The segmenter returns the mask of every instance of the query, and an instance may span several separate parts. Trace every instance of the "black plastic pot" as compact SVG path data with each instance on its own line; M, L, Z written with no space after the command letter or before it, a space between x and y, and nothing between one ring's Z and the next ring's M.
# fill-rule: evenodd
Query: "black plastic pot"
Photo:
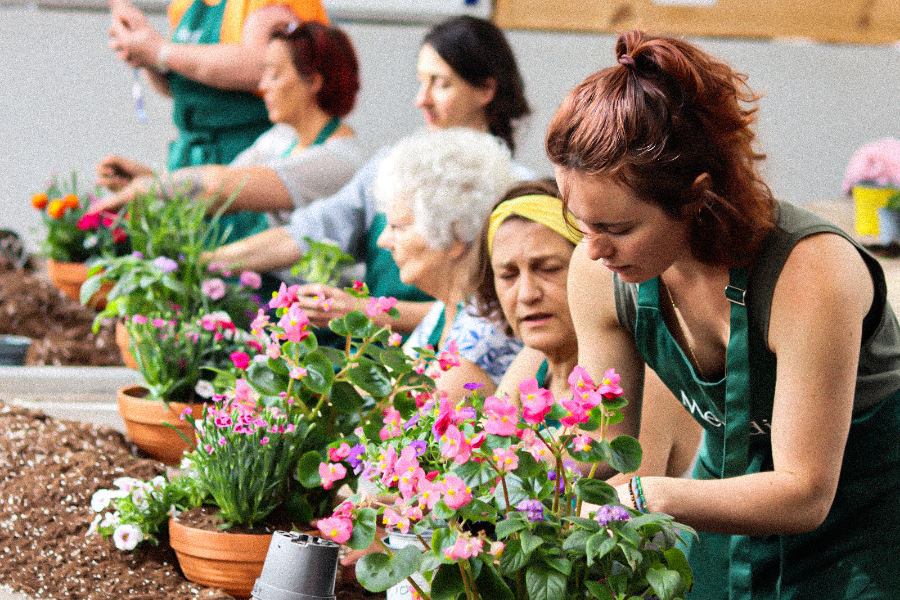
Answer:
M256 580L251 597L256 600L335 600L334 592L340 546L334 542L303 533L277 531L273 535L260 577Z

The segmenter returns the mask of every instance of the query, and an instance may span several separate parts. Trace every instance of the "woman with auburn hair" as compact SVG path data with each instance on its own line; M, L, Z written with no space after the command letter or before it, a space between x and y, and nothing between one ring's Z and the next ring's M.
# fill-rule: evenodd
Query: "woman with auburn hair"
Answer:
M229 212L246 211L271 213L273 224L285 224L291 210L336 192L351 179L363 161L363 154L356 141L353 130L341 121L353 110L360 86L357 56L349 37L339 28L312 21L302 22L293 21L273 33L265 54L265 65L259 85L269 116L274 125L228 165L204 165L182 168L157 176L148 166L117 156L105 157L97 167L98 183L117 192L92 206L93 211L116 209L152 189L165 195L184 193L213 201L211 212L230 197Z
M585 235L569 266L569 299L579 345L579 362L596 377L612 366L621 374L626 396L636 409L640 407L644 368L649 365L706 431L694 479L639 476L616 488L622 503L664 513L699 530L700 538L688 555L696 576L692 598L766 599L771 598L891 598L897 593L893 574L900 552L892 537L900 524L897 495L900 477L900 327L886 299L885 279L878 261L842 230L802 209L774 199L755 167L761 158L752 128L758 97L747 88L745 77L685 40L634 31L621 35L615 47L616 64L589 77L565 98L549 128L545 144L569 210ZM632 410L614 433L637 433L639 410Z
M567 278L571 256L582 237L580 232L566 222L559 191L554 180L522 181L511 186L495 205L482 228L481 242L472 284L478 314L494 321L509 335L521 339L525 346L507 370L498 387L498 393L509 396L521 404L520 382L531 379L558 398L570 396L568 377L578 361L578 344L568 305ZM643 406L641 442L644 453L639 474L665 474L680 476L689 473L696 455L702 429L695 423L649 368L644 393L652 387L655 400Z

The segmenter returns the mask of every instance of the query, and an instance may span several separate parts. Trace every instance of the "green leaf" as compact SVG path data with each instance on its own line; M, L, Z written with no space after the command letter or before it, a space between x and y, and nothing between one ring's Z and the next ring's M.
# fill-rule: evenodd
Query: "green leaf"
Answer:
M664 568L652 568L647 571L646 575L648 582L656 595L662 600L672 600L682 589L683 584L680 574L676 571Z
M594 504L601 505L617 503L618 499L615 489L610 485L604 481L596 479L581 478L574 484L575 492L582 501Z
M497 523L495 529L495 534L498 540L503 540L513 533L529 527L529 524L526 518L521 513L515 512L508 515L506 519Z
M434 573L431 584L431 590L430 594L432 600L454 600L461 594L465 594L465 585L462 578L459 565L455 563L450 564L444 564Z
M319 466L323 461L321 454L315 450L310 450L302 455L297 464L297 477L301 485L309 489L320 487L323 483L319 472Z
M515 538L507 542L500 558L500 565L501 573L507 576L513 576L527 564L528 558L522 551L521 542Z
M277 395L288 388L288 377L275 372L264 363L252 361L248 367L246 374L246 378L250 386L259 393L265 395Z
M540 536L536 535L529 531L523 531L520 537L523 552L526 556L530 556L533 551L543 544L544 540Z
M368 317L361 311L352 311L345 316L345 321L348 332L354 337L360 338L364 338L371 334L371 323Z
M377 517L377 513L372 507L366 507L357 510L353 528L350 539L346 542L348 546L354 549L361 550L369 548L375 540Z
M482 598L493 600L515 600L515 595L497 571L493 565L483 561L481 570L475 581L475 586Z
M625 435L621 435L610 441L610 449L611 453L608 461L611 466L621 473L631 473L637 470L640 466L642 458L642 450L638 440L630 436Z
M664 551L664 555L667 566L671 569L676 571L680 576L685 589L690 590L693 585L693 573L684 553L680 548L671 548Z
M305 524L311 522L314 517L314 511L312 506L300 490L294 489L289 492L285 499L285 507L292 522Z
M488 466L473 460L470 460L454 470L454 474L462 479L466 484L473 489L480 485L493 480L496 476L494 471Z
M329 398L334 407L338 410L345 413L355 412L363 406L364 401L354 386L348 382L338 381L332 386Z
M586 580L584 583L590 593L599 600L616 600L608 588L598 581L592 581Z
M392 389L392 383L391 378L385 368L371 360L364 359L359 361L358 366L348 369L347 375L350 382L364 390L366 392L376 397L384 397L391 393Z
M331 362L323 355L317 351L309 354L304 358L303 365L307 370L307 375L300 380L305 387L316 393L322 394L326 394L330 391L334 378L334 368Z
M550 556L545 556L544 561L551 567L568 577L571 573L572 567L572 562L564 557Z
M558 600L566 597L566 577L559 572L542 563L537 563L528 568L526 575L526 586L530 600Z
M562 547L564 551L571 552L586 553L586 544L593 534L592 532L584 530L574 530L563 542Z
M377 552L364 555L357 563L355 571L358 580L367 590L375 592L382 592L402 581L418 570L421 559L421 550L413 546L408 546L394 552L392 556Z
M616 538L610 536L605 529L593 535L587 540L586 549L586 556L588 567L596 561L600 559L614 549L617 544Z
M90 300L99 289L102 283L102 275L98 275L89 278L81 285L80 292L80 303L83 305L87 305Z
M516 454L519 460L518 465L514 472L519 478L526 479L536 477L542 472L542 467L534 458L530 453L520 449Z

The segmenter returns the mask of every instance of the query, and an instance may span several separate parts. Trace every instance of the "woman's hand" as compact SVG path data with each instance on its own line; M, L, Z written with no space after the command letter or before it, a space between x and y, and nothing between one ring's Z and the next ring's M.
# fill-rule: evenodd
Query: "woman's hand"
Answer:
M310 320L311 324L317 327L327 327L329 321L336 318L345 316L360 306L360 301L341 289L321 284L304 284L297 291L298 302Z
M109 32L110 38L109 47L115 52L117 57L131 66L151 69L155 68L160 49L165 42L164 37L152 27L146 15L132 5L128 4L113 8L112 23Z
M142 163L116 155L107 155L96 166L97 184L112 191L117 192L133 181L136 177L153 175L153 171L150 167Z
M152 179L148 177L139 177L134 179L127 185L114 194L100 199L92 203L88 208L87 213L116 212L133 201L136 195L147 193L152 183Z

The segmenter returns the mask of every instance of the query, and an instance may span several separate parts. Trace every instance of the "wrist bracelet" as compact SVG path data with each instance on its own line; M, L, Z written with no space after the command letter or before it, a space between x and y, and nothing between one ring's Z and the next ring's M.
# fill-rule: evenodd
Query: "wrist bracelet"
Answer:
M163 43L160 47L157 57L155 68L157 72L164 75L169 72L168 60L171 47L170 43Z
M636 492L638 504L638 510L643 513L648 513L647 505L642 488L639 475L632 478Z
M630 481L628 486L633 507L638 511L638 506L635 494L634 487L634 476Z

